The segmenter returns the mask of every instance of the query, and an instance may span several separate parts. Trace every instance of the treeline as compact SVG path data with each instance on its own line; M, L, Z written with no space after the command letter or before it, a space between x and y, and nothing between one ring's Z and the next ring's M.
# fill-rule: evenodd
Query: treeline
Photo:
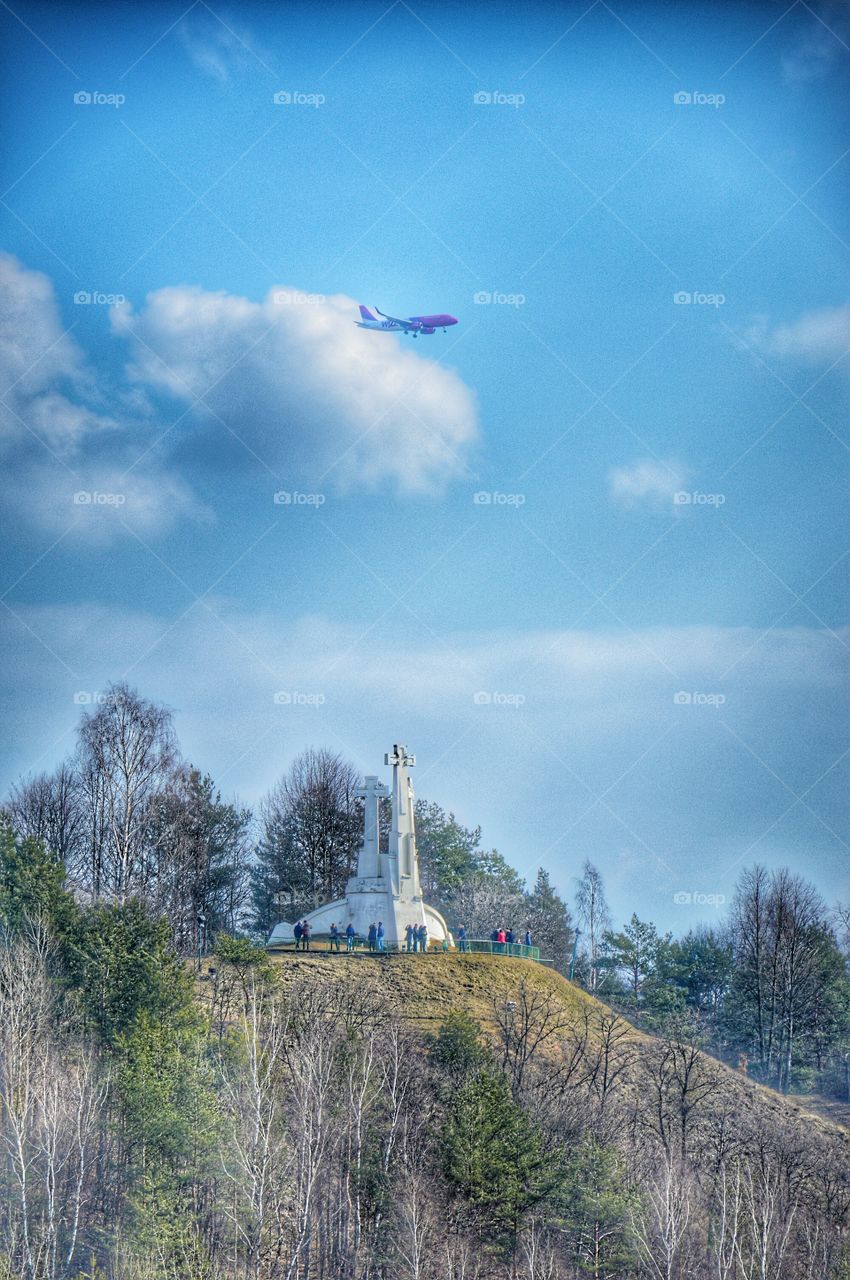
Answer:
M612 929L601 874L586 862L577 894L577 921L582 933L577 976L587 988L651 1031L676 1034L697 1041L716 1056L783 1092L823 1091L850 1103L850 938L847 911L829 909L811 884L786 869L770 872L757 865L740 875L728 915L717 927L700 927L677 939L634 915L621 930Z
M850 1183L845 1140L837 1130L807 1126L777 1101L679 1039L641 1040L615 1012L559 994L541 968L495 994L482 1024L450 1010L434 1035L424 1035L359 966L355 981L329 968L334 980L283 982L263 951L246 940L221 938L214 965L194 982L172 947L167 923L151 919L137 901L80 904L63 886L64 868L41 845L3 828L0 849L0 1277L9 1280L447 1280L849 1280Z
M487 937L500 926L521 936L528 927L545 958L649 1030L690 1037L724 1061L783 1091L818 1091L850 1100L850 983L848 979L848 920L829 910L809 883L785 870L769 873L759 866L742 872L728 914L714 927L698 928L676 939L635 915L619 930L611 920L602 875L588 860L578 879L572 911L542 868L530 889L499 851L483 846L481 828L467 828L443 808L419 798L415 805L423 891L454 928L465 925L468 936ZM60 860L78 902L111 905L137 901L152 919L165 921L174 950L181 956L205 954L220 933L262 941L279 918L294 920L320 904L341 896L355 865L362 827L361 776L350 762L328 749L309 749L296 758L255 813L222 797L211 778L182 758L169 712L122 683L110 687L97 707L81 716L75 752L56 771L20 782L4 806L15 831L44 843ZM388 801L380 815L384 842L389 828Z

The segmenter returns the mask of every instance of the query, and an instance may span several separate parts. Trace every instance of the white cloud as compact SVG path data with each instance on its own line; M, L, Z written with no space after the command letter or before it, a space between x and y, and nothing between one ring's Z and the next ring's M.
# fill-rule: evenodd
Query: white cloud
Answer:
M188 440L201 443L191 462L225 470L238 463L260 472L263 463L282 481L320 478L326 488L388 488L399 493L436 492L465 470L465 458L478 435L473 397L458 376L383 334L363 334L351 321L357 313L353 301L338 297L318 302L290 288L274 290L263 303L188 286L168 287L151 294L138 314L127 302L109 310L115 332L127 341L131 359L125 376L93 368L73 334L65 329L50 278L0 254L0 379L7 403L0 410L0 446L4 463L0 495L19 519L57 537L77 517L73 535L101 544L126 535L126 525L145 538L157 537L182 521L209 517L176 464L176 450ZM70 496L79 491L119 496L122 500L74 510ZM175 417L173 399L191 407L182 430L167 430Z
M850 303L832 308L825 308L804 313L792 323L771 326L764 316L752 326L748 335L748 341L769 354L811 365L835 361L850 351Z
M262 303L193 286L174 286L151 293L138 314L127 303L112 313L116 331L127 336L132 355L129 377L192 404L197 395L242 443L246 463L260 458L275 475L305 473L343 488L393 489L399 492L436 492L466 470L466 456L478 437L473 396L457 374L410 348L413 340L366 332L356 328L357 303L341 295L321 299L280 285ZM210 435L222 434L212 419Z
M152 454L136 465L145 448L152 423L146 421L145 406L136 392L113 388L87 364L84 352L63 324L50 278L26 268L10 255L0 256L0 288L5 303L0 311L0 379L5 400L0 411L0 446L3 464L0 491L4 508L19 521L56 537L69 531L72 537L102 546L125 536L130 528L143 537L155 538L184 518L205 518L205 512L184 481ZM89 495L89 503L74 502L74 494ZM107 403L117 407L106 413Z
M613 469L608 473L609 495L612 502L627 509L641 510L672 515L681 510L673 504L674 495L682 489L688 477L688 470L679 463L672 461L657 461L653 459L642 459L629 466Z
M850 23L845 0L828 0L818 6L818 12L804 13L803 18L809 23L801 35L798 28L794 27L794 46L781 56L781 67L786 82L796 87L829 75L842 61L842 45L846 47L850 34Z
M228 84L232 76L247 68L256 67L258 61L266 61L268 55L258 47L251 32L226 15L226 21L207 9L194 8L177 26L177 34L192 63L205 75L224 85Z

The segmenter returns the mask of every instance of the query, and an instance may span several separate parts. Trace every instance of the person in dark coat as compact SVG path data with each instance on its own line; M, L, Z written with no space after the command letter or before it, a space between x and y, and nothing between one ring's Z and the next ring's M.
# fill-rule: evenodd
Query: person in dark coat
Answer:
M465 926L461 925L458 930L458 941L459 949L462 953L466 953L468 950L467 936Z
M295 941L295 950L299 950L302 931L302 923L300 918L296 923L293 930Z
M420 949L423 953L426 953L428 949L428 933L426 924L422 923L417 930L419 939Z
M301 947L303 951L310 951L310 940L312 932L311 926L307 920L305 919L302 924L301 937Z
M367 938L368 944L368 950L373 953L376 950L377 940L377 928L374 922L369 925Z
M385 934L383 922L379 920L376 932L376 949L380 952L384 952L384 940Z
M340 948L340 935L336 923L332 923L330 927L329 942L329 950L339 952Z
M356 931L352 923L350 921L346 929L346 935L347 951L351 953L354 949L354 942L356 935Z
M412 934L413 930L411 924L408 924L405 929L405 950L409 953L412 949Z

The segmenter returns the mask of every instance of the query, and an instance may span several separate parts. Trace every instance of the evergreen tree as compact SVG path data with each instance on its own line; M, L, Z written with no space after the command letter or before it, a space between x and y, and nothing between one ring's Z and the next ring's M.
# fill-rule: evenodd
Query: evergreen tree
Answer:
M513 1101L507 1081L500 1073L484 1070L469 1075L456 1094L449 1110L444 1133L444 1158L446 1175L465 1201L479 1230L484 1231L507 1253L513 1250L524 1216L545 1191L541 1135L519 1106Z
M544 957L553 961L555 968L564 974L568 971L573 939L573 931L569 909L552 886L549 873L540 867L533 890L526 896L525 917L535 945L539 946Z

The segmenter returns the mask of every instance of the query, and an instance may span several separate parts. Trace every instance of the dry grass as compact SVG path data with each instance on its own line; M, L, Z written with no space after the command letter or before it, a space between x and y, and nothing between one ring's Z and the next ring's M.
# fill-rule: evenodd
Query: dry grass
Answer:
M306 979L330 983L361 978L386 996L387 1004L427 1032L433 1032L450 1011L464 1011L479 1021L484 1029L495 1032L494 1005L514 998L523 979L542 995L551 997L552 1005L569 1025L583 1021L584 1013L610 1014L611 1010L555 971L532 961L484 954L434 953L426 956L390 953L380 956L367 953L330 953L323 948L306 953L274 952L270 955L285 988ZM850 1106L808 1096L785 1097L712 1060L712 1065L722 1076L726 1093L743 1107L758 1105L779 1116L819 1131L826 1137L850 1139ZM649 1052L656 1038L630 1025L629 1037L640 1051Z

